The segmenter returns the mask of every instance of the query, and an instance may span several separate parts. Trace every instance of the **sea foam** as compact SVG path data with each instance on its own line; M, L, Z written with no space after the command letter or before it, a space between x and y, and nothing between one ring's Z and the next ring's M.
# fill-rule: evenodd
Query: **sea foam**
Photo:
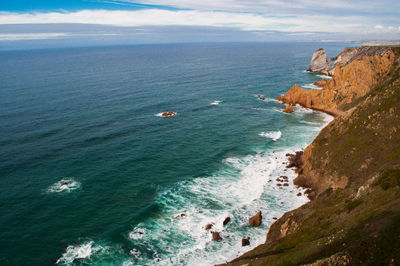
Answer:
M280 131L272 131L268 132L263 132L259 133L259 136L266 137L272 139L274 141L276 141L281 138L282 134L282 132Z
M67 177L58 181L49 187L47 190L50 193L70 192L71 192L75 190L80 189L81 185L81 183L77 181L72 178L68 177Z
M210 103L212 105L217 105L223 102L222 100L216 100Z

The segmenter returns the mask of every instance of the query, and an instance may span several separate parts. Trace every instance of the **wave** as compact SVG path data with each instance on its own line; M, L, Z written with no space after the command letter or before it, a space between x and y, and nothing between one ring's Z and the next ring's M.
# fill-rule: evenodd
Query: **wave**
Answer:
M53 193L67 192L71 192L75 190L80 189L81 185L81 183L77 181L76 181L72 178L67 177L62 179L50 186L47 190L48 192Z
M310 84L306 84L300 87L303 87L301 88L314 89L318 89L318 90L322 89L321 87L317 86L312 83L308 83Z
M329 80L333 78L331 76L321 75L316 75L319 77L324 79L328 79Z
M68 246L66 249L65 253L63 253L61 257L56 261L56 264L70 264L76 260L87 258L88 258L94 253L102 249L103 248L98 246L94 247L93 245L94 243L93 241L89 241L75 246Z
M212 105L219 105L217 104L224 102L221 100L216 100L210 103Z
M160 193L157 199L157 205L164 211L159 217L137 224L128 235L134 247L130 253L136 264L149 264L156 263L160 265L210 265L227 261L235 258L238 254L247 251L264 242L266 230L272 222L286 211L299 206L307 201L305 196L299 197L295 195L303 189L297 189L290 181L286 187L276 185L276 177L285 173L291 181L295 176L295 172L286 169L282 163L286 161L285 151L280 152L266 152L239 158L235 157L225 159L223 168L210 176L196 178L190 181L184 181ZM260 209L263 213L263 224L257 228L248 227L248 219ZM218 242L212 240L210 232L203 227L209 223L213 224L211 231L219 231L224 241ZM251 245L246 247L240 246L242 237L251 237ZM222 222L227 217L231 217L231 222L224 226Z
M258 135L260 136L269 138L273 140L274 141L276 141L281 138L282 134L282 132L280 131L272 131L268 132L262 132Z

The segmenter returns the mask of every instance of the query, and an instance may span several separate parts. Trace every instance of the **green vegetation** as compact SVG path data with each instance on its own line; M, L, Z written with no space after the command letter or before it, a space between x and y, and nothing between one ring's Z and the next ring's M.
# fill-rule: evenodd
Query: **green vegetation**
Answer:
M400 186L400 169L385 169L379 179L374 182L373 184L374 186L378 186L379 185L382 189L386 190L393 187L398 186Z
M286 215L271 226L270 241L245 254L231 263L235 265L249 264L254 265L300 265L318 261L324 265L340 264L363 265L400 265L400 124L400 47L392 48L396 58L389 75L383 78L382 82L360 101L354 104L355 109L348 118L339 117L323 130L313 143L312 157L310 162L314 170L318 172L321 179L333 176L347 176L349 181L347 187L340 189L328 188L317 196L314 200ZM280 238L281 226L290 219L284 226L292 228L293 233Z

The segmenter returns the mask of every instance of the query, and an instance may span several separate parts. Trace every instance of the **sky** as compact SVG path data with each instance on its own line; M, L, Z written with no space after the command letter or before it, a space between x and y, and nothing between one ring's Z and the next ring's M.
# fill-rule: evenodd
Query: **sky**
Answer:
M400 40L400 0L336 0L332 1L308 0L151 0L0 0L0 48L28 44L43 43L45 39L48 44L98 43L111 44L186 42L277 41L356 41L379 40Z

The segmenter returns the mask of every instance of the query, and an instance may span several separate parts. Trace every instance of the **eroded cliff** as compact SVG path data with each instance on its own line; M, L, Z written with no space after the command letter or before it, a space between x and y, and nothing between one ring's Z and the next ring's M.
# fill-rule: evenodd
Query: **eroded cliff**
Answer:
M302 89L296 84L284 95L276 99L288 105L293 105L298 104L304 107L323 111L336 116L342 114L356 104L358 100L370 92L373 87L377 85L380 80L388 74L394 61L394 54L392 50L387 48L367 47L361 48L347 48L346 51L339 54L338 58L335 62L334 75L321 89Z
M236 265L394 265L400 264L400 109L400 48L379 48L375 54L364 55L343 66L335 75L343 76L328 86L338 94L348 97L343 99L333 98L332 102L339 111L336 117L305 150L298 165L299 176L294 183L314 189L314 199L297 209L285 214L271 225L265 244L259 246L230 263ZM354 78L347 88L345 76ZM364 78L363 82L355 74ZM380 49L386 49L382 54Z

